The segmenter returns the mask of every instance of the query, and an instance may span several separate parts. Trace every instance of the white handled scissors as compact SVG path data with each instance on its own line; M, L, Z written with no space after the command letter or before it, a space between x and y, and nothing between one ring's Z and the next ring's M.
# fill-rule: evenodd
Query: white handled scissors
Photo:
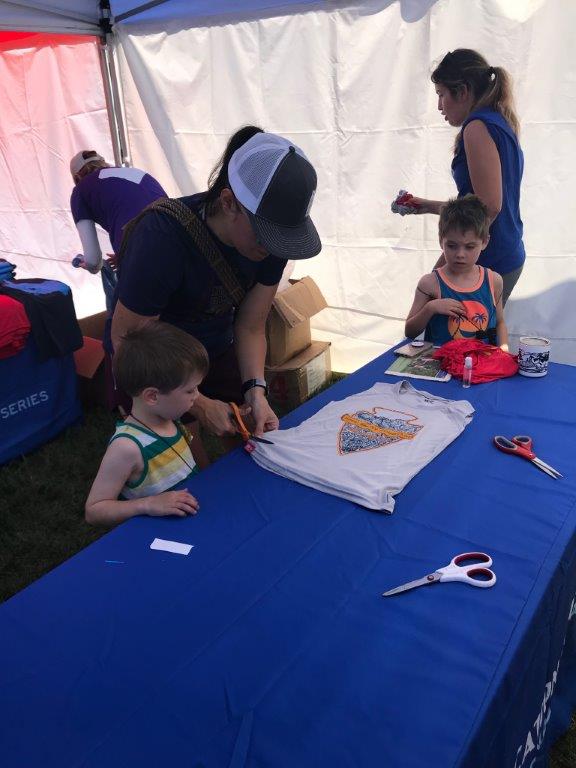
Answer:
M475 552L457 554L447 566L438 569L434 572L422 578L402 585L383 593L383 596L389 596L407 591L425 585L451 581L460 581L476 587L485 588L492 587L496 582L496 575L489 567L493 562L491 557L485 553ZM465 561L473 561L466 565Z

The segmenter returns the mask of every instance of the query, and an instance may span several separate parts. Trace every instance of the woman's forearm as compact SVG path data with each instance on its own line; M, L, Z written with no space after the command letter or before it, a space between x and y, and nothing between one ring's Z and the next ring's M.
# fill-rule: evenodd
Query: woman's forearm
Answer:
M437 215L439 215L443 206L446 204L446 201L426 200L426 208L425 212Z
M112 345L114 349L118 348L121 342L123 335L129 331L139 329L159 319L159 315L153 316L143 316L129 310L118 300L115 307L111 327L111 335Z
M263 378L267 346L264 327L253 328L237 324L235 330L235 346L238 363L241 376L243 382L255 378Z
M77 222L76 226L81 240L83 251L84 261L89 270L93 272L99 272L102 262L102 256L94 221L88 219L84 219Z

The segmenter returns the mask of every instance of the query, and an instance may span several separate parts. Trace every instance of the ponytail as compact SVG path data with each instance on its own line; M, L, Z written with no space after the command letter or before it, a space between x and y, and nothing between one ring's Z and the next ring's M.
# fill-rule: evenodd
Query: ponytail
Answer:
M512 79L508 72L502 67L489 67L488 84L483 94L479 96L474 106L475 109L480 109L485 107L489 107L501 113L512 129L518 137L520 129L520 124L515 110L512 87Z
M233 154L251 138L258 133L264 132L262 129L256 126L249 125L241 128L229 139L223 154L216 165L211 172L208 181L208 189L205 194L204 201L207 215L212 215L218 212L219 208L219 199L221 191L230 186L228 176L228 165Z

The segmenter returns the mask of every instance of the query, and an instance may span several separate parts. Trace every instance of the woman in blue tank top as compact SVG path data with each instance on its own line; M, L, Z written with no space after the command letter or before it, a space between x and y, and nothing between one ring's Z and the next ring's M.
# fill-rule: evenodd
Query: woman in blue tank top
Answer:
M519 209L520 189L523 171L523 154L518 141L519 122L514 109L510 76L503 68L490 66L479 53L468 49L458 49L445 55L431 76L438 96L438 109L450 125L461 128L456 139L452 170L459 197L471 193L476 194L488 208L491 222L489 243L477 262L482 266L488 267L502 275L504 287L502 299L505 304L521 273L525 259L522 222ZM439 214L444 202L414 197L410 201L416 208L416 212ZM444 264L442 257L436 266Z

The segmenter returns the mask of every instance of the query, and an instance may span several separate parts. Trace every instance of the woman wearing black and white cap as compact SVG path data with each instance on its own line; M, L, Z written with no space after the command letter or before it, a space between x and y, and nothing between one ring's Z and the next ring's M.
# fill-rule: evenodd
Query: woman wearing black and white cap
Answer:
M176 325L198 338L207 348L210 358L210 371L192 413L208 429L219 436L234 433L228 401L243 402L251 408L255 435L278 428L278 420L268 403L264 372L266 350L265 323L287 259L311 258L321 251L321 242L308 214L317 184L315 170L300 149L283 138L248 125L232 136L220 162L212 173L207 192L171 201L177 208L193 214L196 242L183 225L166 210L150 210L137 221L126 236L120 258L118 302L113 315L112 342L117 347L126 331L158 319ZM207 239L206 249L197 244Z

